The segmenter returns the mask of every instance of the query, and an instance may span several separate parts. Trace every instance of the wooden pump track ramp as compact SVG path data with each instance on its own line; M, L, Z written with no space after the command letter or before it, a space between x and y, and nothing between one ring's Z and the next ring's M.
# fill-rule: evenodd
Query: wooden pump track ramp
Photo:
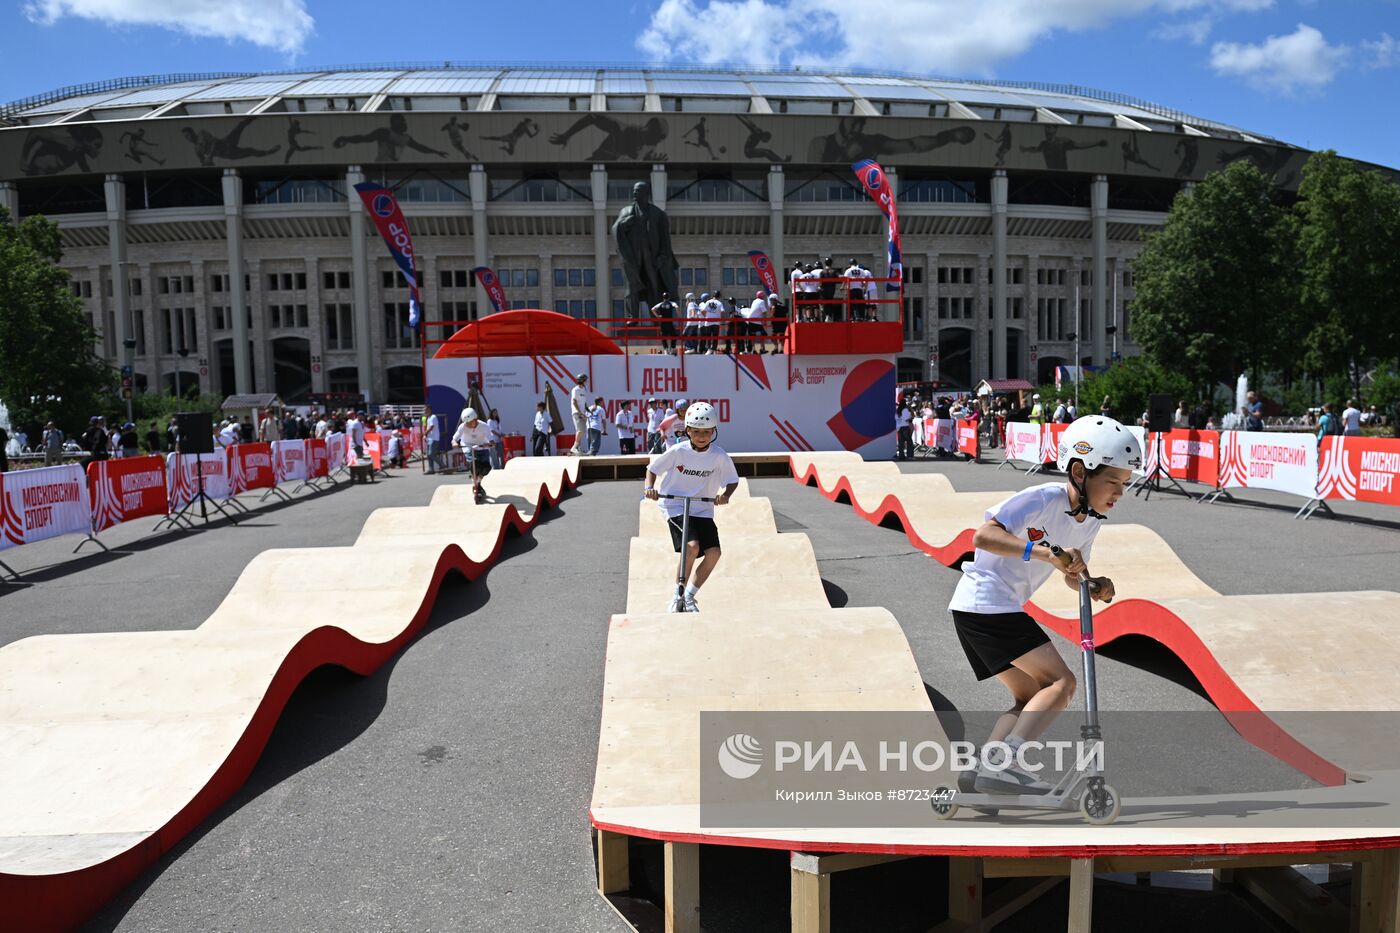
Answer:
M353 546L266 550L250 561L218 608L199 628L184 631L35 636L0 648L0 928L15 930L67 929L81 923L191 831L246 781L291 693L312 670L331 663L364 675L371 674L412 640L426 622L444 577L452 570L475 580L497 559L507 532L528 533L543 508L554 505L577 480L577 458L519 458L484 479L490 502L475 506L469 485L439 486L427 508L380 508L370 515ZM290 591L281 581L301 581Z
M981 883L984 876L1071 874L1071 930L1088 930L1074 921L1077 902L1082 919L1094 872L1169 869L1207 864L1240 867L1346 860L1363 866L1363 929L1394 930L1400 897L1400 772L1381 772L1365 784L1212 797L1202 815L1202 800L1184 797L1131 800L1116 824L1090 827L1075 813L1018 814L895 828L782 828L701 826L699 722L701 711L917 711L929 714L928 737L946 740L902 628L883 608L834 608L818 603L822 586L807 536L777 533L765 500L739 497L715 512L725 556L699 595L700 613L666 614L677 559L656 505L642 502L629 567L628 611L610 619L599 746L589 820L597 831L598 885L604 896L629 890L629 836L665 843L663 911L667 931L699 931L699 844L790 850L793 931L829 930L830 873L914 855L950 855L950 921L938 930L977 930L984 916ZM1334 829L1305 825L1312 807L1339 813ZM1219 807L1235 817L1222 829ZM1297 825L1278 813L1297 810Z
M1246 739L1324 784L1336 784L1400 765L1390 739L1320 728L1318 722L1287 712L1379 712L1394 709L1393 693L1385 688L1400 667L1400 593L1381 591L1225 596L1197 577L1161 537L1145 525L1108 523L1101 530L1094 548L1093 572L1111 577L1120 596L1110 605L1095 603L1095 639L1100 646L1129 635L1143 635L1165 646L1186 664L1211 699ZM831 500L843 492L860 515L876 523L894 513L914 544L948 566L973 550L971 538L986 509L1012 493L955 493L942 475L905 476L891 463L868 463L849 453L793 453L793 478L816 486ZM1077 594L1054 575L1025 607L1037 620L1075 644L1079 640Z

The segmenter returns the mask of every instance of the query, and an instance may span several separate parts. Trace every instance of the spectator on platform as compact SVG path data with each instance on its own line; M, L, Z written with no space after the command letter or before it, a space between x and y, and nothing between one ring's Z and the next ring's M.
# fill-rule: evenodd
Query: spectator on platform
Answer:
M913 415L907 400L901 400L897 406L895 422L897 431L897 447L896 460L913 460L912 427Z
M628 399L621 402L619 410L616 415L614 421L619 439L619 454L624 455L636 454L635 417L631 410L632 401Z
M1341 416L1342 424L1342 433L1347 436L1360 436L1361 414L1355 399L1349 399Z
M270 409L263 411L258 430L258 440L267 443L275 442L282 439L282 425Z
M699 303L696 299L695 293L690 292L685 295L685 325L682 333L684 338L684 348L686 352L693 353L697 351L697 341L703 321Z
M575 434L574 442L570 449L569 453L576 456L581 454L587 442L587 410L586 387L588 380L587 374L579 373L576 377L576 384L572 389L570 395L570 408Z
M534 415L532 434L532 455L539 457L548 455L549 438L552 433L552 423L546 409L546 403L542 401L537 403L536 411Z
M64 443L64 434L53 421L48 421L42 435L46 466L58 465L61 463Z
M650 312L653 318L657 321L660 333L662 350L667 353L674 353L676 349L676 339L677 333L675 324L678 308L676 302L670 299L669 295L663 292L660 301L651 307Z
M826 257L821 260L821 264L818 273L818 294L822 302L821 306L821 317L826 323L841 321L843 315L841 306L834 302L838 283L839 272L834 268L831 257Z
M851 320L864 320L864 311L865 285L861 274L862 270L857 260L852 257L842 275L847 281L847 294Z
M600 453L601 445L601 438L606 435L606 424L604 402L603 397L596 397L593 405L586 410L587 426L587 442L585 453L591 456L596 456Z
M796 260L789 275L790 297L796 307L798 297L802 290L802 284L804 277L805 270L802 262Z
M489 410L486 426L491 445L490 451L493 468L501 468L504 464L504 445L500 422L499 414L497 410L493 408Z
M788 308L778 295L772 294L766 299L769 306L769 315L773 320L772 326L773 340L773 354L782 353L788 322Z
M1190 427L1190 415L1185 400L1179 400L1177 408L1173 416L1173 428L1178 429L1186 429Z
M705 338L703 352L712 355L718 351L718 339L720 335L721 327L726 311L721 295L717 292L712 296L702 295L701 308L704 320L704 325L702 333Z

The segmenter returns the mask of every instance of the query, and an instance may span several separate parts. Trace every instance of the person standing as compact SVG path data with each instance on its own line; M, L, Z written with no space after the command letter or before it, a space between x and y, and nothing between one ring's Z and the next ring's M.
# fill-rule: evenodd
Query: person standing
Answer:
M152 421L145 435L146 446L148 454L155 455L162 453L162 443L161 434L157 421Z
M139 438L135 423L128 421L121 427L120 442L123 458L133 458L139 455Z
M104 420L102 416L93 416L90 422L90 429L84 433L80 442L83 448L88 452L88 456L81 461L84 471L91 462L109 459L109 439Z
M1100 408L1100 416L1106 418L1113 418L1113 410L1111 402L1111 396L1105 395Z
M1173 429L1186 429L1190 427L1190 414L1187 407L1187 404L1184 399L1178 401L1178 406L1173 416Z
M912 430L912 412L906 399L901 398L896 411L897 447L896 460L913 460Z
M489 411L486 425L491 447L490 451L492 466L498 469L503 467L504 460L503 436L501 429L498 411L493 408Z
M546 403L542 401L538 402L534 417L532 433L532 456L540 457L548 455L548 447L549 437L552 432L552 423L546 409Z
M441 422L439 416L434 413L431 405L424 405L424 436L427 448L426 474L435 474L440 467L441 441Z
M1027 419L1029 424L1040 426L1044 420L1044 411L1040 396L1037 392L1032 397L1032 405Z
M1346 436L1360 436L1361 413L1355 399L1349 399L1341 417L1342 421L1342 433Z
M1264 430L1262 402L1258 400L1255 391L1248 391L1247 396L1247 403L1245 407L1245 426L1247 431L1255 432Z
M659 454L664 448L664 440L661 427L661 423L665 415L665 409L656 398L650 398L647 402L645 427L646 433L645 441L647 454Z
M576 384L571 391L570 396L571 415L575 431L574 442L569 451L570 455L576 456L580 455L587 440L587 406L586 389L588 378L586 374L581 373L576 375Z
M365 454L365 427L359 412L350 412L346 424L346 432L357 463Z
M62 460L64 434L53 421L48 421L42 436L45 455L45 466L59 465Z
M596 456L600 453L602 436L606 434L604 399L598 396L592 405L587 411L588 437L586 453L591 456Z
M270 409L263 412L263 416L259 424L258 440L265 443L272 443L282 439L282 426Z
M668 294L663 293L660 301L650 309L651 316L657 321L660 335L662 350L667 353L674 353L676 349L676 331L675 322L677 306Z
M1323 404L1316 437L1319 444L1325 435L1342 433L1338 421L1338 416L1334 413L1332 403L1327 402Z
M636 441L634 425L635 417L631 410L632 401L628 399L621 402L620 408L614 420L619 440L619 454L624 455L631 455L636 453Z

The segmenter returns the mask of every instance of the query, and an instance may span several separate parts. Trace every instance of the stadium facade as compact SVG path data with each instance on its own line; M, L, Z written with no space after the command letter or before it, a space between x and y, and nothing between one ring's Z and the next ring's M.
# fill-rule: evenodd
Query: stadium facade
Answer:
M469 270L486 265L498 271L512 307L541 307L587 318L622 317L625 289L608 228L637 180L646 180L669 215L683 290L754 294L747 251L764 249L778 266L829 255L840 268L853 256L883 275L886 222L850 172L852 161L880 159L898 190L906 282L901 379L938 379L968 387L983 378L1045 379L1058 363L1101 364L1135 349L1127 337L1134 293L1131 266L1145 233L1161 227L1173 197L1209 172L1240 159L1256 164L1284 190L1295 189L1308 151L1221 123L1124 97L1072 87L835 73L626 67L441 65L123 79L57 91L0 107L0 202L15 216L47 214L61 227L65 266L100 336L96 351L115 366L130 365L138 390L275 391L292 401L310 392L366 391L371 401L414 401L420 396L420 349L407 325L408 293L349 186L368 179L395 187L413 231L430 319L469 319L491 308Z

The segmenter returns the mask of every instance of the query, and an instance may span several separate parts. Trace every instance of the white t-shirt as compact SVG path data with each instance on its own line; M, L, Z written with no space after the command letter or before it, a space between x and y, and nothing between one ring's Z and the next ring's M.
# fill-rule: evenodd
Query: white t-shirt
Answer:
M1357 409L1353 407L1347 407L1342 414L1343 426L1343 433L1347 435L1356 435L1360 433L1361 416L1361 412Z
M502 440L499 421L495 419L486 419L487 431L492 443L496 443Z
M461 422L452 439L452 446L464 448L489 445L491 441L489 431L485 422L478 421L475 428L470 428L466 422Z
M587 425L590 430L596 430L600 432L604 431L604 421L605 411L602 405L597 405L588 411L587 416Z
M1087 563L1101 522L1091 517L1079 522L1065 514L1070 508L1068 493L1064 483L1046 483L1024 489L986 511L984 519L999 521L1012 535L1045 547L1078 548ZM1019 557L1002 557L977 548L973 561L965 563L949 609L984 614L1019 612L1040 586L1056 571L1051 564L1039 561L1024 561Z
M861 271L859 265L854 265L845 269L842 274L845 278L849 279L848 287L852 289L859 289L863 288L863 284L861 280Z
M704 452L695 451L688 440L674 446L651 460L647 470L657 476L655 487L660 494L714 498L729 484L738 482L737 470L730 456L713 442ZM658 504L668 517L680 516L684 509L684 501L677 499L661 499ZM713 517L714 511L713 503L693 501L690 506L690 514L694 517Z
M534 417L534 429L544 434L550 434L552 431L552 422L550 416L545 412L537 410Z
M582 415L586 413L587 404L586 391L582 385L575 385L570 394L571 400L571 413L575 415Z
M747 319L751 319L756 318L760 319L768 317L770 309L767 301L763 298L756 297L750 306L743 312L743 316Z
M896 427L901 428L910 427L912 424L912 411L906 406L902 406L897 410L896 417Z
M704 317L708 320L713 321L721 319L725 313L724 305L718 300L712 298L703 305Z
M647 419L646 424L648 432L654 433L659 431L661 422L665 415L665 411L658 406L652 406L647 409L646 415Z
M790 274L790 292L795 295L801 288L801 284L804 274L802 270L798 269L794 269Z
M428 441L440 441L440 420L438 414L432 414L426 419L425 432Z
M363 446L365 442L365 429L363 424L360 420L351 418L346 425L346 434L350 437L352 445L356 445Z
M615 416L614 423L619 430L619 435L632 434L635 417L631 410L627 408L620 408Z
M686 318L692 320L697 319L702 317L699 304L695 301L689 301L686 305Z

